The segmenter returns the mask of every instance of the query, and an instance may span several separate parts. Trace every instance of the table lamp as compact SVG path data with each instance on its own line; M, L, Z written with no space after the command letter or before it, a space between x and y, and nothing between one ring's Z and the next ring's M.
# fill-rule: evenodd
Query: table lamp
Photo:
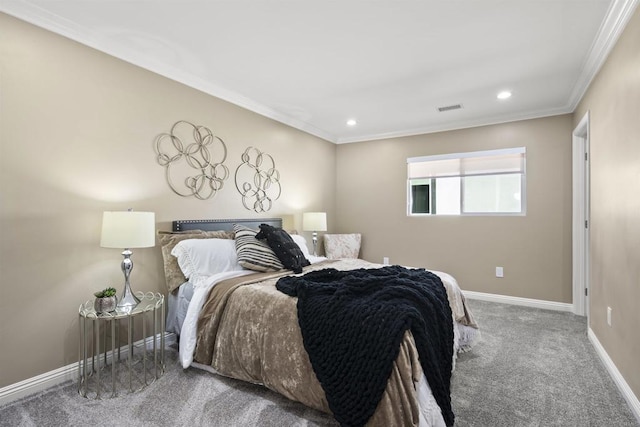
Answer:
M135 212L130 209L129 211L117 211L113 212L109 211L103 213L102 229L100 246L107 248L124 248L122 254L124 258L121 265L125 280L124 289L115 310L125 312L132 310L140 301L132 292L129 278L133 267L133 263L131 259L132 252L129 248L138 248L151 247L155 246L155 213L151 212Z
M313 253L314 256L317 256L317 250L316 252L317 242L317 231L326 231L327 229L326 212L308 212L303 214L303 231L312 231Z

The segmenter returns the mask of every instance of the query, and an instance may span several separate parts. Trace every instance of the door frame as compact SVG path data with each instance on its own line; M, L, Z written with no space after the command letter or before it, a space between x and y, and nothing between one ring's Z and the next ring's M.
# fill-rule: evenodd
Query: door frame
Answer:
M590 140L590 115L588 110L572 133L572 139L573 183L572 188L573 198L572 242L573 246L572 265L573 271L572 278L573 312L578 315L589 317L589 297L590 265L589 256L590 234L590 154L589 150Z

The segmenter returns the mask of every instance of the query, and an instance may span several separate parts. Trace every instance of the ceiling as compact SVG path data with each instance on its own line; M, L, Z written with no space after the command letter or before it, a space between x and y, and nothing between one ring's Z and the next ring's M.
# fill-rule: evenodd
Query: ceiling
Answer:
M414 0L154 0L0 0L0 10L9 14L258 113L338 144L475 126L572 112L640 0L462 0L450 1ZM496 95L506 89L513 93L507 100L497 100ZM460 104L462 108L441 112L437 108ZM346 124L348 118L357 120L355 127Z

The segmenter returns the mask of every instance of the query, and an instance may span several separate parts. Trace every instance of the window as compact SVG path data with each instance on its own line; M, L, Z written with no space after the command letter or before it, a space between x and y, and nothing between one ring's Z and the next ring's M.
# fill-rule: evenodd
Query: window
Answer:
M408 158L408 215L454 215L513 214L520 215L525 213L525 178L526 148L515 148Z
M417 179L412 182L411 189L411 212L419 214L430 214L431 198L430 188L431 184L431 179Z

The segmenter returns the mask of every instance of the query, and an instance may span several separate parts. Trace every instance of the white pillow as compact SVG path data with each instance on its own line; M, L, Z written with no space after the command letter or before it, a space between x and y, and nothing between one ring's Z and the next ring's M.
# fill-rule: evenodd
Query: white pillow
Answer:
M290 234L293 240L300 248L305 258L309 259L310 253L307 244L306 240L302 235L294 234Z
M244 270L238 263L236 251L235 241L231 239L223 239L212 238L208 239L188 239L181 241L172 249L171 254L177 258L178 264L186 278L192 282L223 272Z

